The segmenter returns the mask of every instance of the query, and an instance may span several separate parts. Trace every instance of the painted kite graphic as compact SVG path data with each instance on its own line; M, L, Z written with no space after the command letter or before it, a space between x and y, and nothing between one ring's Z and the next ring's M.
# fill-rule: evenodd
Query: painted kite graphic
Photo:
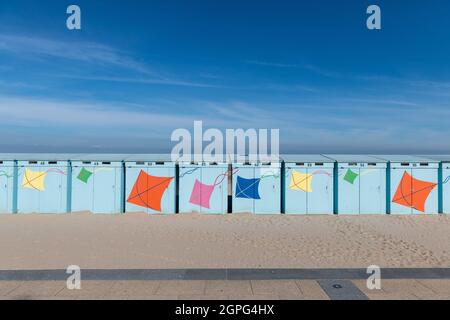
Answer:
M200 206L205 208L210 209L210 199L215 188L221 184L225 179L225 178L229 176L228 172L224 172L216 177L212 185L205 184L201 183L198 179L196 179L190 198L189 202ZM233 172L234 174L237 170Z
M351 169L348 169L343 179L351 184L354 184L355 181L358 176L358 173L353 172Z
M235 197L238 198L254 199L258 200L261 199L259 193L258 188L259 190L259 184L261 180L260 178L247 179L240 176L237 176Z
M420 180L414 178L409 174L405 171L394 195L392 202L408 207L415 209L422 212L425 212L425 203L427 200L429 195L438 184L434 183Z
M37 171L33 171L27 168L25 168L25 169L22 182L22 187L25 188L32 189L40 191L45 191L45 179L48 173L56 173L64 175L68 174L67 173L57 168L51 168L46 171L41 172Z
M132 203L139 206L152 209L157 211L161 211L161 201L163 196L169 185L173 179L173 177L160 177L149 175L145 171L141 170L126 202Z
M309 193L312 192L311 183L313 174L303 173L296 170L292 170L291 178L289 187L291 190L295 190L307 192Z
M196 179L190 198L189 202L193 204L195 204L205 208L210 208L210 199L215 187L215 185L207 185L202 183L198 180Z
M22 187L25 188L32 189L40 191L45 191L45 178L47 174L47 172L43 172L33 171L27 168L26 167L23 177L22 183Z
M94 173L88 170L83 167L80 171L77 177L77 179L87 184L90 177Z

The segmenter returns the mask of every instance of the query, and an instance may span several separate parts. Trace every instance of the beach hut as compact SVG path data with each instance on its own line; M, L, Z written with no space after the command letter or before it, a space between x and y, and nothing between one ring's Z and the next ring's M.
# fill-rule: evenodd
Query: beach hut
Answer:
M227 213L228 203L228 185L229 175L228 164L223 162L215 162L205 158L200 162L183 162L179 164L179 213L185 213L196 212L210 214L223 214Z
M427 157L400 155L381 155L376 157L383 160L389 161L390 165L390 201L389 205L391 214L411 214L438 213L438 199L439 161L431 159Z
M438 187L439 213L443 213L450 214L450 155L427 155L420 157L428 158L440 162L439 178L438 183Z
M7 213L13 213L15 208L14 209L13 200L14 196L15 162L12 160L0 160L0 214Z
M282 155L285 169L284 172L284 210L286 214L333 214L333 181L334 161L321 155Z
M267 159L267 161L262 160L255 162L247 161L234 163L232 167L232 213L238 213L247 212L259 214L279 214L281 211L281 163L279 160Z
M125 212L135 212L158 213L171 214L175 213L176 194L175 163L170 160L170 155L165 155L156 154L152 155L134 155L125 158L125 197Z
M68 212L68 176L70 169L68 155L60 154L23 154L17 156L17 177L18 181L17 200L17 213L64 213Z
M372 156L362 155L324 155L337 162L337 183L338 187L337 194L337 212L340 214L386 214L386 189L387 161Z
M79 155L75 158L71 159L72 172L71 177L71 212L89 211L96 213L118 213L123 212L124 195L124 170L123 163L124 155L84 154L86 155Z

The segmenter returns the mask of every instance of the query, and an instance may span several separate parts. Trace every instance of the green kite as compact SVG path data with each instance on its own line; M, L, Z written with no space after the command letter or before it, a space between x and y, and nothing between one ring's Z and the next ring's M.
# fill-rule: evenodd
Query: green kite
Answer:
M358 174L354 172L350 169L348 169L344 177L344 180L350 183L350 184L354 184L354 182L358 176Z
M85 183L87 183L90 177L93 173L92 172L88 170L83 167L80 171L77 177L79 180Z

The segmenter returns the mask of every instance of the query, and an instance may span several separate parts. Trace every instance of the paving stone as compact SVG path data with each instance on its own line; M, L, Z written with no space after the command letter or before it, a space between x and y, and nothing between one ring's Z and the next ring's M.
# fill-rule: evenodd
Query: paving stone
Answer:
M223 294L236 296L241 295L254 295L251 286L250 281L225 280L215 280L206 282L205 295L214 294Z
M205 293L205 289L206 281L200 280L169 280L165 281L160 281L156 293L158 295L180 295L184 294L189 295L193 294L194 295L200 295Z

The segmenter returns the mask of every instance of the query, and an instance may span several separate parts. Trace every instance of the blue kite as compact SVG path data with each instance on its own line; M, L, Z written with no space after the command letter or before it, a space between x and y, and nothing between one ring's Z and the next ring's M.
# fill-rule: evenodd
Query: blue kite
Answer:
M259 190L258 192L260 180L260 178L252 179L248 179L237 176L236 187L236 192L235 197L237 198L256 199L260 199Z

